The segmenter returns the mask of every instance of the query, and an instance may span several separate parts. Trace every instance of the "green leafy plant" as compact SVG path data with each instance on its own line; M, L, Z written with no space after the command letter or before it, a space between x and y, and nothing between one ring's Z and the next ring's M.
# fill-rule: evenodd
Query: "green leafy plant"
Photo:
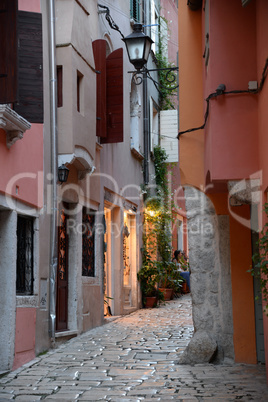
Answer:
M158 70L158 78L160 86L160 105L162 110L166 110L175 109L174 100L175 96L177 96L177 90L176 85L177 77L176 72L172 71L167 76L167 70ZM157 68L162 69L166 69L170 68L175 67L174 63L169 62L168 58L165 56L166 40L166 33L164 34L160 34L158 46L158 50L155 54L155 61ZM164 17L160 17L160 25L164 23L168 30L168 21Z
M257 243L258 249L259 251L253 255L252 259L253 261L253 265L249 271L251 274L260 280L260 286L262 294L262 297L265 303L265 312L268 316L268 223L265 223L264 227L260 233L259 239ZM264 211L268 219L268 203L264 203Z
M177 291L180 286L181 279L178 274L176 266L172 261L171 235L170 226L172 220L172 216L169 189L167 179L167 166L166 162L167 156L165 150L158 146L154 148L155 179L157 188L156 195L146 198L146 208L144 212L143 247L143 262L141 270L138 275L138 278L141 283L141 288L144 295L148 289L155 291L160 284L163 287L169 287ZM148 276L144 282L141 272L147 275L152 274L149 282ZM152 281L152 276L154 281L151 289L149 285Z

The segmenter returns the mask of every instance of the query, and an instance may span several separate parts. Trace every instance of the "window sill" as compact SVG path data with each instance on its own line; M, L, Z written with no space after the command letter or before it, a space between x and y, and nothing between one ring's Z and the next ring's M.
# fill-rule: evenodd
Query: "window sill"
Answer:
M5 104L0 106L0 126L6 133L6 144L8 149L18 140L23 138L23 135L25 131L31 128L31 124L25 119L9 107L9 106Z
M16 296L16 307L26 307L37 308L38 306L38 297L33 295L32 296L22 295L20 296Z
M131 152L133 156L137 159L141 161L144 160L144 156L137 150L133 147L131 147Z

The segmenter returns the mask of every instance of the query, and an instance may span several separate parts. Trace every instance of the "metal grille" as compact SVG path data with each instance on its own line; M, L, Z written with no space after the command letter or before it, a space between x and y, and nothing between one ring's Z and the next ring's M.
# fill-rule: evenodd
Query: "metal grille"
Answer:
M82 275L85 276L95 277L95 257L94 259L95 249L94 245L95 241L94 229L95 221L95 216L93 212L88 213L84 207L83 212L83 224L82 247Z
M17 267L16 290L17 294L29 295L33 294L33 219L25 217L18 216L17 225Z
M59 243L58 247L59 251L58 272L59 278L62 280L66 280L67 270L67 247L68 243L67 228L67 217L65 213L64 208L61 212L60 219L59 232Z

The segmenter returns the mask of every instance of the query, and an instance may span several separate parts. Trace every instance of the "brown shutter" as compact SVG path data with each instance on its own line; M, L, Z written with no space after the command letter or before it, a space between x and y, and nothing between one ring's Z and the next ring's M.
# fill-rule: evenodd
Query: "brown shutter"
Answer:
M63 71L63 67L61 66L57 66L57 107L62 107L63 105Z
M96 119L97 117L96 130L96 135L103 138L107 136L106 127L106 41L102 39L96 40L92 43L95 63L95 67L97 71L97 89L96 93L97 99L97 112Z
M12 103L18 100L17 71L17 7L18 9L17 0L0 0L0 103Z
M18 36L19 42L18 46L19 62L19 71L18 75L19 83L19 100L14 106L15 111L28 120L33 123L43 123L43 65L42 42L42 15L38 13L19 11L18 14Z
M116 50L109 55L106 60L106 72L107 76L106 80L107 84L107 99L106 103L107 109L107 137L101 140L102 143L112 143L123 142L123 49L121 48Z

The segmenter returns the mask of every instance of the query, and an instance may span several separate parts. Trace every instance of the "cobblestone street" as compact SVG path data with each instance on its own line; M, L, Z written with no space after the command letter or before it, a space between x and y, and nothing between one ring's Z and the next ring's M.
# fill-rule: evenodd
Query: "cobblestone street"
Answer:
M8 374L0 379L0 401L11 400L31 402L40 400L53 401L95 401L99 400L110 401L167 401L171 400L182 401L231 401L236 400L251 401L268 401L268 395L264 366L246 365L221 366L209 365L182 366L176 363L191 337L193 330L191 315L191 298L189 294L158 308L140 310L128 316L118 318L101 327L92 330L39 357L15 371Z

